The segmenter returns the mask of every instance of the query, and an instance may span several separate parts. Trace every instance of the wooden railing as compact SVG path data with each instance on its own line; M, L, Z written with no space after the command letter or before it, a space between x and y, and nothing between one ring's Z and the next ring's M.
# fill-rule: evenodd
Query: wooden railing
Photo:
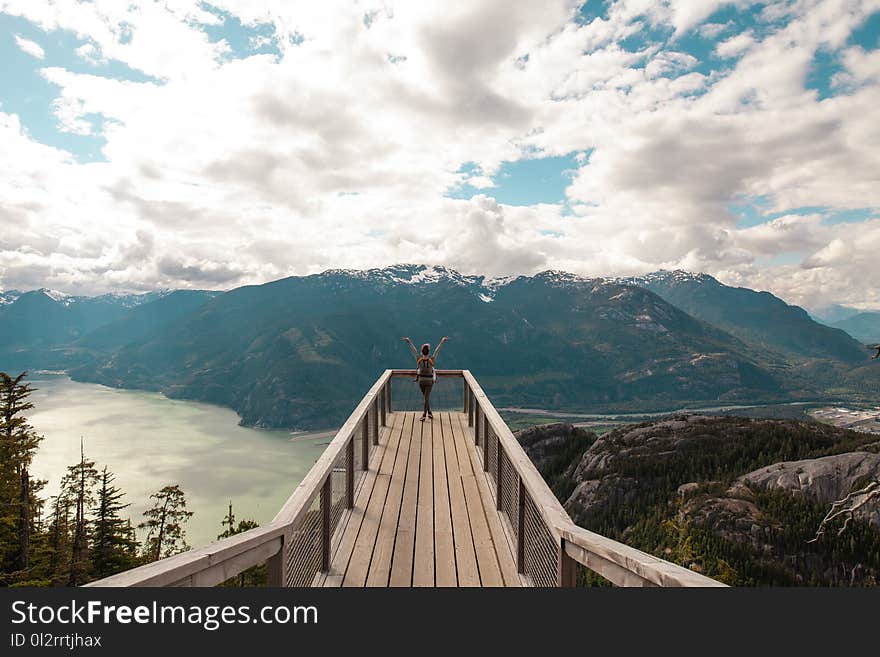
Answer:
M720 583L695 572L579 527L570 518L470 372L466 370L462 374L464 381L464 405L479 458L492 485L497 509L504 522L519 571L525 583L535 586L573 586L576 582L576 562L619 586L724 586Z
M272 521L267 525L94 582L88 586L211 586L226 581L250 567L267 563L269 586L310 586L318 573L327 570L338 528L351 508L392 407L392 379L414 376L415 370L385 370L377 380ZM438 370L438 377L463 379L462 400L477 457L482 464L523 583L532 586L574 586L577 562L620 586L722 586L717 581L586 530L574 524L468 370Z
M390 411L392 370L386 370L374 384L272 521L268 524L216 542L93 582L88 586L212 586L225 581L251 567L265 563L269 566L267 584L273 586L309 586L317 573L327 568L335 531L343 517L352 508L357 488L361 482Z

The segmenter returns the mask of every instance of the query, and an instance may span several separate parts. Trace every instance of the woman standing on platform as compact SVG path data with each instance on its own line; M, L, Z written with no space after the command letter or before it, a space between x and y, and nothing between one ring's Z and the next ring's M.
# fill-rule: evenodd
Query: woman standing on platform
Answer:
M448 336L444 336L434 351L432 356L431 351L430 344L424 343L418 351L409 337L402 338L409 346L417 360L417 379L419 386L424 398L424 403L423 414L419 421L423 421L427 418L433 419L433 415L430 408L429 399L433 385L436 380L436 371L434 366L438 352L448 339Z

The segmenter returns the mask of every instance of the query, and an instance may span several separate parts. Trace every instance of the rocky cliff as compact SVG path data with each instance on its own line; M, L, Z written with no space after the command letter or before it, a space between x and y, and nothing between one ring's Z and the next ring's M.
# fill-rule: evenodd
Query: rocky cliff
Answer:
M842 540L833 530L817 542L809 543L831 503L873 479L880 479L880 458L876 437L811 422L684 415L618 429L591 440L587 448L566 462L558 455L574 453L572 428L562 424L520 434L520 439L546 477L576 523L734 584L863 584L876 582L880 570L880 537L877 507L863 509Z

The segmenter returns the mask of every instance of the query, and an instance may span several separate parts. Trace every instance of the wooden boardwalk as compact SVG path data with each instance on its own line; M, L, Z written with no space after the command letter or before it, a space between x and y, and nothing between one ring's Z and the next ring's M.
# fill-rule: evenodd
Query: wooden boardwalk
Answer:
M511 546L495 507L487 479L475 454L467 428L467 415L459 412L439 412L432 421L419 422L420 413L399 411L388 415L388 428L382 431L379 445L356 494L354 508L345 515L332 547L330 569L316 576L314 586L382 587L439 586L521 586Z

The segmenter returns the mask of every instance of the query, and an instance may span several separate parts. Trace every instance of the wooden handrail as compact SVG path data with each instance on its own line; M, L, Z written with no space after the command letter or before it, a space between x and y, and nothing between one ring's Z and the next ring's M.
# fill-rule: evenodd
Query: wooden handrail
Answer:
M435 371L438 377L462 377L465 370L455 369L450 369L444 370L436 369ZM390 370L392 377L415 376L419 371L415 369L394 369Z
M569 521L569 526L561 529L565 551L568 556L619 586L703 587L725 587L722 583L696 572L582 528Z
M271 523L218 541L89 583L84 586L128 587L133 586L211 586L221 583L246 569L263 563L281 550L283 537L287 529L283 524Z

